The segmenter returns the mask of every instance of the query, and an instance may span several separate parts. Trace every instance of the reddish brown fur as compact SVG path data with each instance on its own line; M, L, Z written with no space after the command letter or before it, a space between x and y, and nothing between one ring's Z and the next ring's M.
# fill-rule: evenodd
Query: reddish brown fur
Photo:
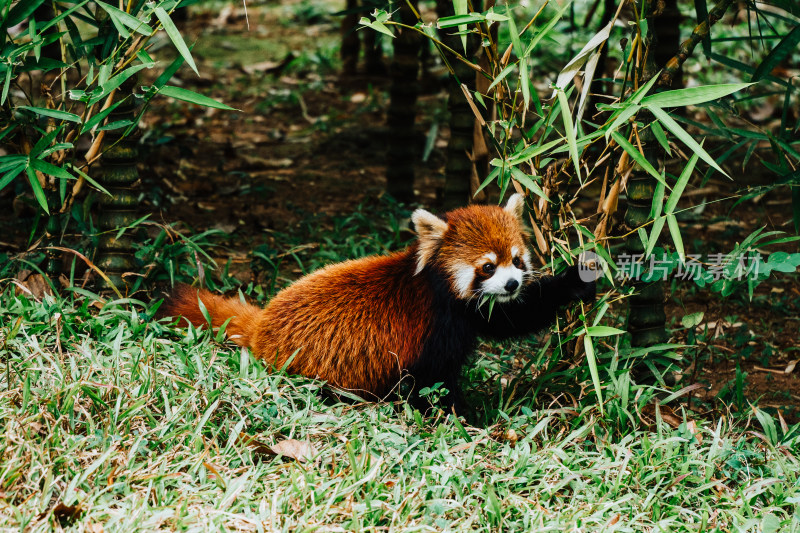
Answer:
M448 230L444 235L439 255L443 261L443 266L449 267L456 261L472 262L488 252L496 253L498 266L512 263L511 250L515 245L522 252L527 249L524 238L526 233L516 215L505 210L492 206L470 206L447 213Z
M414 253L415 247L387 256L376 256L332 265L306 276L276 295L264 310L202 290L199 295L212 318L212 326L217 328L229 317L234 316L226 330L238 344L251 347L255 355L281 368L291 359L287 372L320 378L342 388L379 395L387 393L400 379L402 370L412 366L430 330L430 293L422 276L413 276ZM182 286L168 301L166 315L181 316L197 326L207 323L197 305L198 290ZM403 312L413 308L413 313Z

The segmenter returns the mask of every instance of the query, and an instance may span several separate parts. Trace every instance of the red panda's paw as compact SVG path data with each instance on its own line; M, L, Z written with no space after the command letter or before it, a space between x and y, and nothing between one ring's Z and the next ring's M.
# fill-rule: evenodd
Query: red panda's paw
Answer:
M564 279L565 286L572 297L573 301L582 301L585 303L590 303L594 302L596 295L596 272L583 264L576 264L569 267L562 275Z

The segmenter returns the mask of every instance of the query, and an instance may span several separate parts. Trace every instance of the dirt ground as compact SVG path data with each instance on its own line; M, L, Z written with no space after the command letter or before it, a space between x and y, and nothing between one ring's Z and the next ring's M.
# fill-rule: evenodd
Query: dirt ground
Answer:
M246 17L241 5L215 10L195 9L183 28L188 40L198 40L193 53L200 71L199 77L184 67L173 82L215 98L240 110L236 112L207 109L165 99L156 99L145 117L142 165L142 211L157 213L155 220L166 223L181 221L194 232L217 228L228 234L227 244L233 255L244 259L253 248L268 241L269 231L289 231L307 214L343 215L384 194L385 150L392 140L385 126L388 78L362 75L343 79L337 71L338 17L315 15L313 3L288 1L280 6L252 8ZM800 357L800 294L796 275L782 275L758 286L753 303L744 298L724 299L707 291L699 291L684 283L673 286L667 310L675 342L686 342L688 331L679 324L683 315L703 311L704 317L696 331L697 347L687 352L686 380L708 386L693 393L703 407L736 380L737 366L745 373L745 397L781 411L788 421L800 419L800 364L792 366ZM725 251L759 226L791 232L791 200L769 195L731 210L732 202L709 204L683 240ZM416 187L419 203L435 209L438 192L443 185L444 152L448 131L441 127L428 161L416 163ZM417 122L420 146L445 107L442 88L433 86L421 97ZM730 190L732 185L717 178L705 185L707 195ZM169 58L169 45L151 52ZM238 262L246 277L248 260Z

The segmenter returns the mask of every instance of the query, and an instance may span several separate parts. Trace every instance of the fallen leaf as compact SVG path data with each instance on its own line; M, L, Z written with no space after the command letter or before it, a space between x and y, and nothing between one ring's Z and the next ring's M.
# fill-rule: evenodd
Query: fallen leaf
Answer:
M786 374L792 373L794 371L797 364L800 360L791 360L785 369L784 372Z
M271 446L272 451L279 455L291 458L301 462L311 461L317 453L316 449L313 446L308 440L300 441L293 439L286 439Z
M286 439L273 445L269 445L258 440L252 436L245 433L240 433L239 437L239 441L249 447L256 456L269 457L283 456L302 462L314 459L313 458L318 452L308 440L300 441L293 439Z
M26 270L23 270L18 273L16 280L17 281L16 285L22 292L26 292L33 296L35 299L40 300L45 294L52 295L52 290L47 280L43 275ZM20 294L19 290L16 294Z

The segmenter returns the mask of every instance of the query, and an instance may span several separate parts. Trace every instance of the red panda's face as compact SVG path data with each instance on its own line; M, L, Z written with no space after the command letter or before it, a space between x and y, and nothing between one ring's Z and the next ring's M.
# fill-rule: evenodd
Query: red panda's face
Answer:
M412 217L419 234L419 244L417 260L417 274L429 263L434 263L448 275L453 295L462 300L480 299L484 296L491 296L500 302L508 302L518 297L522 288L533 274L530 256L526 243L527 239L521 221L524 198L516 193L509 200L505 208L494 206L471 206L447 213L445 221L423 210L417 210Z

